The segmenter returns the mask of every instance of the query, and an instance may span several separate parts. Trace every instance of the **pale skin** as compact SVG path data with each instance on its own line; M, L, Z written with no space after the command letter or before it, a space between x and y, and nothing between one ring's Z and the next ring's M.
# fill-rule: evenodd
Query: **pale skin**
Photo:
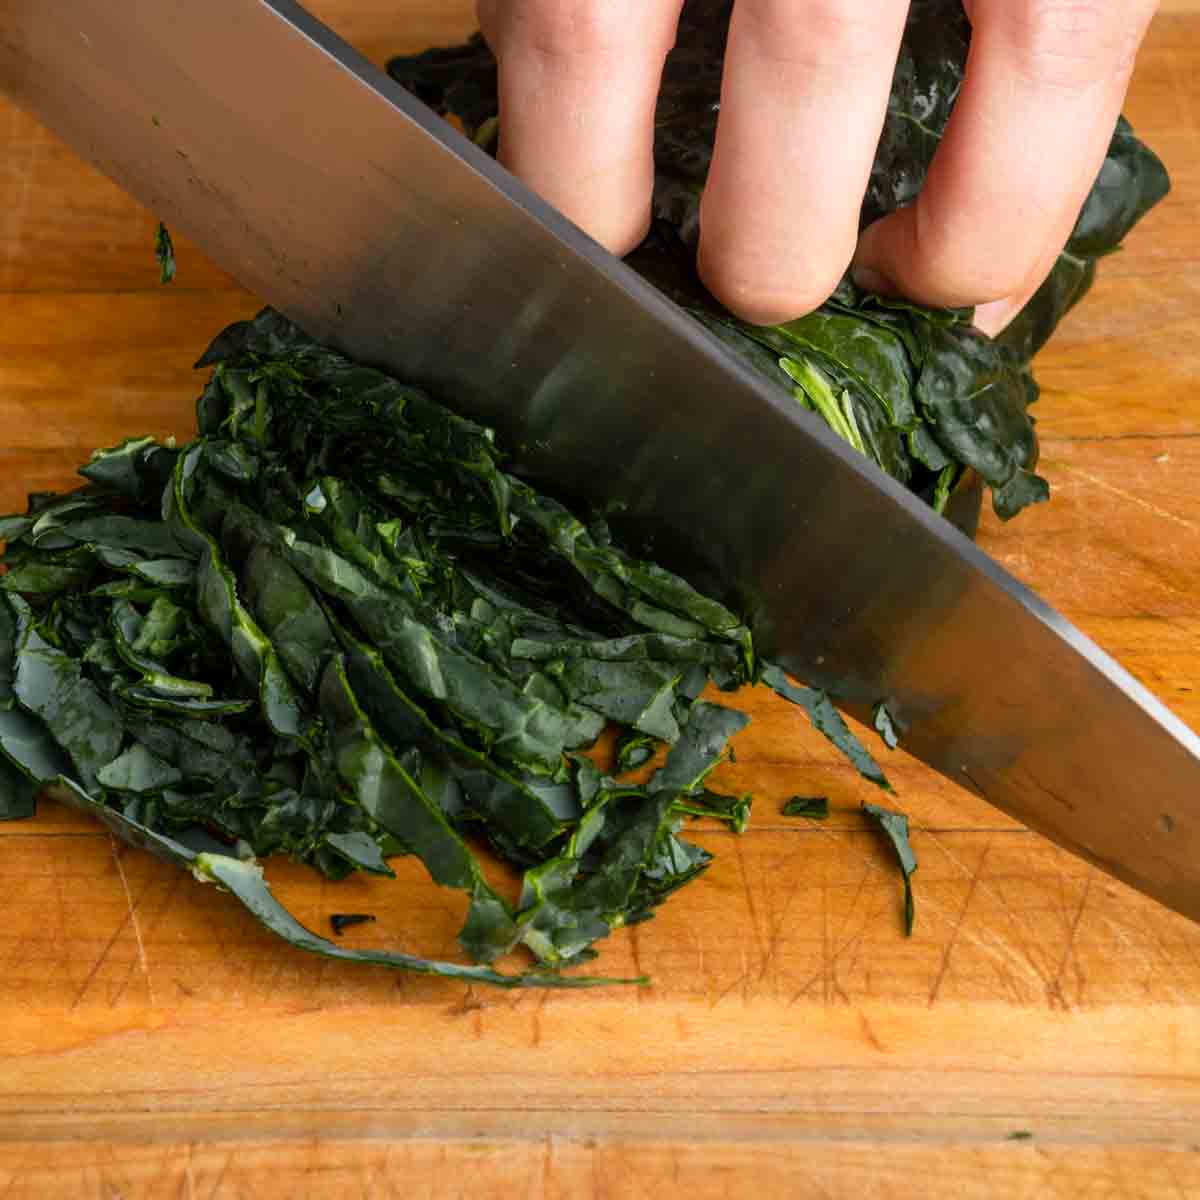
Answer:
M698 266L706 285L727 307L749 321L766 325L798 317L822 303L849 265L862 285L932 305L979 305L977 323L990 332L1001 330L1043 281L1068 237L1102 161L1157 0L963 0L974 29L964 88L919 200L858 234L857 217L882 124L909 0L737 0L729 37L716 148L702 206ZM673 41L683 0L478 0L480 26L500 61L501 161L615 254L627 253L645 236L651 214L653 112L664 60Z

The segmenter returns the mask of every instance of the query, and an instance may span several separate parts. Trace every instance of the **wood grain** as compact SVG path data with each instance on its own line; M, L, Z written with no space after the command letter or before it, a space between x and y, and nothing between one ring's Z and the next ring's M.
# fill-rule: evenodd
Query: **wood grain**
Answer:
M0 940L0 1196L5 1200L427 1196L618 1197L646 1195L884 1197L952 1191L967 1197L1185 1196L1200 1193L1200 929L1092 870L901 754L889 764L920 858L917 935L901 936L898 882L887 851L856 814L865 787L777 701L751 696L752 723L722 783L760 795L753 826L741 839L709 827L697 836L717 855L713 870L648 923L609 939L602 962L610 973L649 973L653 987L576 995L499 994L316 960L281 947L217 892L120 844L75 813L49 804L33 822L0 826L0 873L8 899ZM1099 288L1041 358L1040 432L1055 500L1006 527L987 516L980 544L1107 648L1193 727L1200 727L1200 355L1193 332L1200 312L1200 0L1168 0L1146 46L1128 107L1135 125L1169 159L1177 190L1105 269ZM133 432L188 437L199 380L189 365L220 326L254 312L257 302L181 237L177 284L159 289L152 252L154 219L19 112L0 108L0 511L20 506L25 490L67 486L90 448ZM335 886L282 862L269 871L279 895L316 929L336 910L372 910L378 923L348 932L346 942L450 954L462 907L404 862L394 883L357 879ZM309 6L372 57L459 37L472 26L470 0L322 0ZM796 791L829 794L835 810L826 824L782 820L778 803Z

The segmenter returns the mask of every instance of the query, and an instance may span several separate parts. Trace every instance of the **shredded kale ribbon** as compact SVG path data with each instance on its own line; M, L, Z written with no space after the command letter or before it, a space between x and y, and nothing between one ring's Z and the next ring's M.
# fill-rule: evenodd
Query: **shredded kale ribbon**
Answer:
M155 237L155 254L160 274L160 284L170 284L176 276L177 268L173 240L165 223L159 222Z

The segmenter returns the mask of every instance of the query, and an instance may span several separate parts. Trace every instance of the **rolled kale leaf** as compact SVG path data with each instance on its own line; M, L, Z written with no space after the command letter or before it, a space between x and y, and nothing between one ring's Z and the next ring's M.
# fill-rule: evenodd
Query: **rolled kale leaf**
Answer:
M971 327L972 313L929 310L860 293L847 279L820 310L799 320L771 328L753 327L729 315L701 286L693 267L700 198L709 167L718 116L721 71L732 0L686 0L676 46L667 60L656 116L654 226L646 242L629 257L630 264L892 476L942 511L965 470L972 469L991 486L995 511L1006 520L1049 494L1047 484L1035 472L1039 450L1028 408L1039 394L1029 364L1064 316L1091 287L1097 259L1116 250L1129 231L1170 189L1165 167L1121 119L1099 177L1053 273L1026 308L997 340L988 339ZM881 139L860 215L863 227L917 197L961 87L972 32L960 0L913 0ZM496 61L478 34L465 45L394 59L388 66L393 77L487 148L496 146L498 109Z

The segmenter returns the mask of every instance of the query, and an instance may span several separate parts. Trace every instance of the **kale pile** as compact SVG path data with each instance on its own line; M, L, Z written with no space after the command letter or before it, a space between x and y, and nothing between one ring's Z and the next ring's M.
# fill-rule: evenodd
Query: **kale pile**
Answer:
M559 973L594 956L593 944L616 927L638 921L707 866L709 854L679 835L688 818L711 815L740 831L750 799L713 793L705 784L746 715L700 696L761 681L793 703L875 783L887 789L885 776L823 693L798 686L757 657L740 618L669 572L622 552L600 519L587 523L505 471L488 430L451 413L421 392L318 345L269 309L221 333L200 362L216 367L198 403L198 438L181 448L140 437L92 455L79 491L31 496L27 514L0 519L7 548L0 577L0 819L30 816L43 787L102 819L114 832L230 889L267 926L297 946L328 955L506 986L578 986L601 981ZM342 947L300 926L269 893L256 859L283 852L337 879L355 870L390 876L389 857L416 854L438 884L465 892L470 906L459 940L475 966ZM515 906L489 884L474 846L481 840L524 875ZM615 778L585 753L609 725L618 727ZM510 975L488 965L519 946L534 956L534 970ZM619 778L663 747L667 757L643 786ZM867 806L895 842L895 815Z
M733 0L686 0L676 46L668 58L656 118L655 225L648 239L628 260L633 266L888 473L942 511L968 467L991 486L995 511L1006 520L1049 494L1045 481L1034 473L1039 450L1028 408L1039 394L1028 365L1065 314L1091 286L1097 259L1114 251L1140 218L1166 194L1170 183L1162 163L1120 121L1101 173L1050 279L1001 337L993 341L971 327L971 311L937 312L860 293L847 278L819 311L799 320L765 329L731 318L701 286L692 266L699 208L716 130L725 39ZM861 217L864 226L917 196L961 86L970 39L970 25L959 0L913 0L887 115ZM497 144L497 76L493 56L478 35L467 44L391 61L389 72L435 110L455 117L475 140L491 149ZM818 186L819 165L814 165L814 181L797 179L796 187Z

